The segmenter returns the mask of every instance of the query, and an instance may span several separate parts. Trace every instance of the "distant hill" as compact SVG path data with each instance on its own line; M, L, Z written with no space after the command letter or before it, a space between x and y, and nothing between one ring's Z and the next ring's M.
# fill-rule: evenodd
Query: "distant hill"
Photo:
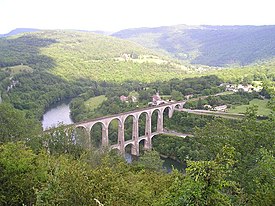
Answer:
M33 32L40 31L41 29L25 28L17 28L5 34L0 34L0 38L3 37L8 37L14 35L20 34L22 33ZM99 34L107 35L111 35L112 33L112 32L100 30L93 31L85 30L76 30L74 31L85 32L91 32Z
M38 29L28 28L17 28L13 30L8 33L4 34L0 34L0 37L8 37L10 36L19 34L28 32L32 32L39 31Z
M151 28L140 28L123 30L111 35L113 36L134 41L146 47L160 51L182 60L186 60L194 64L200 64L212 66L216 66L247 65L262 60L270 59L275 56L275 26L196 26L179 25L173 26Z
M18 65L27 65L36 71L46 70L53 74L68 80L77 80L83 78L96 80L115 81L124 81L129 80L146 81L165 80L177 77L185 77L190 70L189 66L184 66L179 64L171 58L146 48L136 43L130 41L91 32L62 30L51 30L43 31L41 30L36 32L26 33L17 35L12 38L0 38L0 67L10 67Z

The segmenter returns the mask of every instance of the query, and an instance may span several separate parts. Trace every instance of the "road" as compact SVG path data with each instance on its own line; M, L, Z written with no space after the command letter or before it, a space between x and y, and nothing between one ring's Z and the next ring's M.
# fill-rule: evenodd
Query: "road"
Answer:
M201 110L196 110L186 109L182 108L184 109L176 109L177 111L186 112L199 115L200 115L217 116L230 119L237 119L244 118L245 115L236 113L229 113L217 111Z
M163 133L161 134L174 135L180 137L186 138L184 137L189 136L191 136L189 137L194 136L192 134L182 133L181 133L171 130L164 129Z

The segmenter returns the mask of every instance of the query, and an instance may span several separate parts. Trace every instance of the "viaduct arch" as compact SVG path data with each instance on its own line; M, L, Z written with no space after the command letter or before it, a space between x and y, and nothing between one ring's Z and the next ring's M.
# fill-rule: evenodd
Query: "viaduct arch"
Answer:
M127 145L132 145L131 154L134 155L139 156L139 145L140 141L145 140L144 147L147 150L152 148L152 137L158 134L163 133L163 118L164 110L168 108L168 117L171 118L175 109L181 109L186 102L176 102L172 103L169 103L153 107L141 109L123 113L94 119L82 122L75 124L75 128L84 128L87 134L89 147L91 147L91 131L94 125L98 123L102 123L102 138L101 136L102 147L109 147L109 138L108 131L109 125L111 121L116 119L118 122L118 142L110 147L112 149L117 149L123 154L125 153L125 149ZM125 141L124 134L125 121L128 116L133 116L132 135L132 139ZM139 137L139 118L144 112L146 116L145 129L145 135ZM158 113L157 118L157 128L156 132L152 132L151 124L152 120L152 115L155 110Z

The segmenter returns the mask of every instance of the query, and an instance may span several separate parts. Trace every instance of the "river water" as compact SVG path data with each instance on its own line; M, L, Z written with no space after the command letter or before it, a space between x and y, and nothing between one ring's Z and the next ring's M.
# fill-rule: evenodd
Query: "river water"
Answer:
M69 125L67 124L72 124L73 122L70 116L70 112L69 103L67 102L61 102L63 103L56 104L52 106L49 110L44 113L42 123L43 131L52 127L56 127L60 124Z
M48 129L52 127L56 127L61 123L65 125L72 124L73 122L70 116L70 113L69 102L60 102L62 103L55 104L47 111L44 113L42 122L43 130L44 130ZM173 167L174 168L180 170L178 171L183 171L185 168L185 166L172 159L168 158L162 158L160 159L164 160L163 167L167 172L171 172ZM132 154L126 153L125 158L128 163L132 162L132 158L134 158L130 155Z

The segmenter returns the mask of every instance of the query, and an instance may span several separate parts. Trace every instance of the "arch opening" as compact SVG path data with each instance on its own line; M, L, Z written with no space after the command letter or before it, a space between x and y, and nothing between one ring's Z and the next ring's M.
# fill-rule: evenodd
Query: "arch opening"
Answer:
M145 153L143 152L147 149L145 149L146 140L144 139L140 141L139 144L139 154L141 155Z
M131 154L132 148L135 146L132 144L128 144L125 148L125 153Z
M171 121L169 120L172 116L172 112L173 112L171 108L170 107L166 107L163 112L163 126L164 130L168 130L169 126L170 128Z
M181 109L183 107L179 104L177 104L176 106L175 104L175 109Z
M163 143L161 136L163 134L159 134L152 136L151 140L152 146L155 150L160 151L162 151L164 148L166 144L165 143L164 141ZM171 148L172 150L175 148Z
M138 122L139 128L138 132L139 130L139 137L147 135L146 134L146 130L145 132L146 128L146 121L148 114L144 112L139 116Z
M133 155L132 156L132 151L134 147L134 145L132 144L128 144L125 148L125 152L124 157L127 163L131 163L136 160L139 158L137 157Z
M130 116L127 116L124 122L124 139L125 141L132 140L133 136L133 121L134 117L132 115L128 115Z
M152 114L151 119L151 129L152 133L155 132L157 132L157 125L160 111L157 109L155 109Z
M131 143L132 144L128 144L125 148L125 154L130 154L132 156L137 156L135 157L139 156L139 149L138 151L139 148L135 146L135 145Z
M118 144L118 135L119 127L121 127L121 124L119 120L118 119L114 119L109 123L108 127L108 131L109 145L113 145Z
M91 141L91 145L97 148L100 148L102 145L102 132L104 125L103 127L103 123L99 122L98 122L94 124L91 129L90 132Z

